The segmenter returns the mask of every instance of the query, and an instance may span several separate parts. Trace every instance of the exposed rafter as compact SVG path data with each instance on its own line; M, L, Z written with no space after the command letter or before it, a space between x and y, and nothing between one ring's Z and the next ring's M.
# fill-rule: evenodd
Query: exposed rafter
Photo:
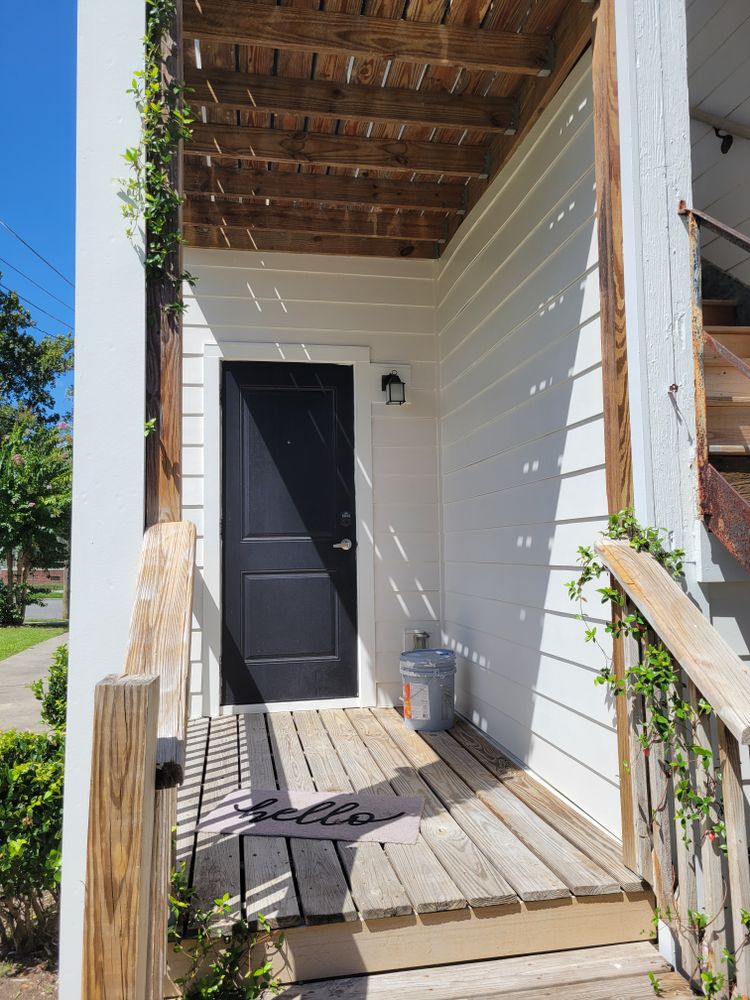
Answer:
M254 232L205 226L185 225L184 234L187 245L202 248L250 250L272 252L285 252L397 257L417 259L435 259L439 255L437 243L391 239L376 240L365 237L281 232Z
M213 124L196 124L193 128L193 138L184 148L187 154L264 162L304 164L396 171L410 175L415 172L464 177L486 177L486 150L479 146L464 146L382 138L366 138Z
M377 239L390 238L443 243L446 237L446 222L438 216L420 216L407 213L351 211L337 209L315 210L248 205L231 202L218 203L205 200L190 200L184 208L184 223L233 229L319 233L326 235L352 235Z
M465 210L466 188L463 184L426 182L414 183L374 178L334 175L290 174L216 164L206 167L193 158L187 158L184 170L184 191L189 195L231 196L263 202L267 200L284 203L303 201L338 206L364 205L380 208L416 209L433 212L461 214Z
M488 148L489 160L489 179L494 178L515 151L547 107L590 42L592 35L592 11L589 5L574 1L567 6L555 29L554 38L556 58L552 74L544 79L525 80L519 92L519 120L517 134L510 136L496 135ZM467 209L473 206L486 188L486 183L478 184L472 181L467 187ZM461 221L455 219L453 229L457 228Z
M273 48L369 58L384 58L419 64L449 65L471 69L544 76L550 73L552 48L549 37L502 31L489 31L413 21L365 17L355 15L295 8L292 15L287 8L250 3L245 0L188 0L184 9L184 29L186 37Z
M448 127L510 133L515 131L517 119L517 103L509 98L446 93L439 91L420 91L339 83L326 80L292 79L214 69L209 70L193 68L187 71L186 82L191 89L190 98L194 104L221 106L246 111L262 111L326 117L347 120L398 122L435 127Z

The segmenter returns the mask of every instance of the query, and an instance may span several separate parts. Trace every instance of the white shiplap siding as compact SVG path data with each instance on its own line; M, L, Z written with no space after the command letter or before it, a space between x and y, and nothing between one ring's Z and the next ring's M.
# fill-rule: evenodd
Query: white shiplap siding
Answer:
M399 362L411 365L407 407L387 408L379 402L372 405L374 524L368 527L374 534L376 640L374 654L379 701L390 705L399 697L398 662L405 627L427 627L437 634L439 571L434 280L435 266L432 262L187 250L186 267L200 279L188 296L184 335L184 408L183 487L185 516L195 521L199 531L198 566L204 566L204 346L224 342L267 343L369 347L372 362ZM196 714L206 709L208 659L201 634L204 592L199 572L195 611L191 680L192 709Z
M695 0L687 8L689 90L691 108L727 119L746 128L750 127L750 6L746 0L727 0L720 4L713 0ZM728 155L721 154L721 144L712 127L694 120L691 124L693 204L743 232L750 233L750 141L736 137ZM708 260L746 284L750 284L750 253L706 232L702 240L703 253Z
M612 710L592 680L602 660L594 647L585 645L563 584L575 573L576 547L592 539L606 515L590 59L586 56L499 179L483 197L440 265L437 284L443 550L443 640L459 653L458 708L547 781L614 832L619 824L618 769Z

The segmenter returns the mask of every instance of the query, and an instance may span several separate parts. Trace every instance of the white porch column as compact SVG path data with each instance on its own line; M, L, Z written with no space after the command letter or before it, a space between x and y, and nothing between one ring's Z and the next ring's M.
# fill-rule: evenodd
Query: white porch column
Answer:
M676 212L680 198L690 203L692 188L687 71L685 0L616 0L616 14L627 339L635 504L640 521L673 531L673 544L686 550L686 588L705 612L705 600L696 581L698 525L695 460L695 402L692 339L692 280L686 224ZM661 953L673 964L680 965L675 939L667 925L660 921L658 941Z
M134 71L143 64L144 0L78 0L78 20L76 336L75 341L75 424L69 708L64 817L60 982L60 1000L79 1000L81 987L82 927L93 695L94 684L104 675L122 671L136 565L143 530L145 305L143 271L137 253L126 238L116 178L125 175L124 149L137 143L139 125L132 95L126 94Z
M692 198L685 13L685 0L616 0L626 306L635 498L637 512L643 521L673 530L675 544L685 549L691 562L695 560L697 525L694 434L695 430L691 308L691 273L686 225L677 214L678 200Z

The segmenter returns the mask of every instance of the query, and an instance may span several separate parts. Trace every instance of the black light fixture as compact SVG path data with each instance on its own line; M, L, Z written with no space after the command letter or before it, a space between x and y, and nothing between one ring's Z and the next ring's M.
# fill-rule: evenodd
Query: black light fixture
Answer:
M726 132L722 133L719 128L715 127L714 130L716 137L721 140L720 150L721 154L726 155L732 147L734 140L734 136L731 134Z
M397 371L394 370L389 373L382 376L382 390L386 395L386 405L403 405L405 402L405 385L399 376Z

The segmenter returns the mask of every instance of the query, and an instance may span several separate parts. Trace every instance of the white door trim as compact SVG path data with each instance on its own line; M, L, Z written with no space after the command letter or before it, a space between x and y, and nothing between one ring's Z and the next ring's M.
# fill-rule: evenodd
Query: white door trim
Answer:
M221 361L260 361L328 363L352 366L354 386L355 475L355 499L358 524L357 568L358 644L359 698L314 702L275 703L267 709L274 711L337 707L370 707L376 705L375 654L375 564L373 519L372 430L371 405L377 396L368 347L356 347L267 343L224 342L204 345L204 427L205 439L204 548L204 591L202 633L203 713L210 716L266 710L266 706L220 705L220 663L222 630L221 489L222 416L220 403Z

